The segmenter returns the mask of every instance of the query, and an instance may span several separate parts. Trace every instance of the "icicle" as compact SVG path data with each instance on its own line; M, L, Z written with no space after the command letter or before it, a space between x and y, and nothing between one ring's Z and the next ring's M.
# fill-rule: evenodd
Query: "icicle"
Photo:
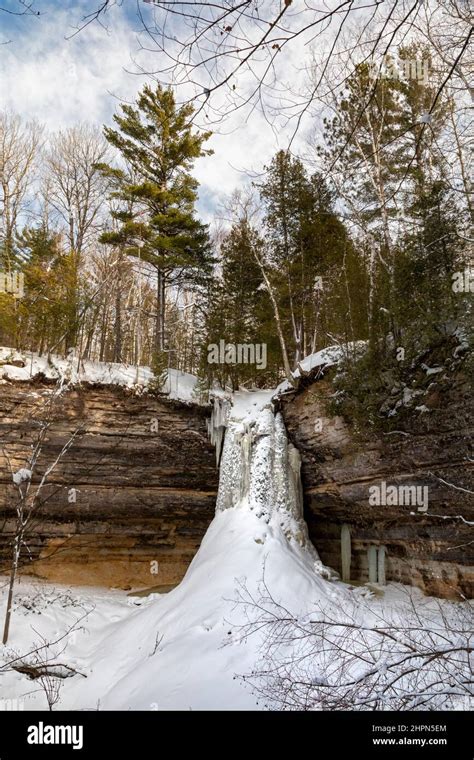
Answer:
M378 578L377 565L377 550L376 546L372 545L368 548L367 554L368 562L368 570L369 582L376 583Z
M288 442L285 425L281 414L277 414L274 420L273 440L272 461L272 473L274 500L276 509L283 511L287 510L291 512L291 502L289 479Z
M207 429L211 444L215 446L216 452L216 464L218 468L219 466L222 449L222 445L230 406L228 400L215 396L210 419L207 422Z
M213 440L210 441L215 445L216 462L216 466L219 467L220 460L222 448L222 443L224 435L225 429L222 425L218 427L213 430Z
M349 525L343 524L341 529L341 568L342 580L346 582L350 582L351 568L351 534Z
M290 443L288 447L288 454L289 472L290 476L289 481L289 494L290 510L295 517L303 517L303 494L301 478L301 457L299 451Z
M247 498L250 490L250 473L251 459L252 437L252 432L247 428L240 439L240 444L242 459L240 490L240 499Z
M268 524L274 521L288 539L306 547L313 557L320 571L324 571L316 551L310 541L303 515L303 493L301 481L301 459L298 451L288 440L283 418L280 413L275 414L271 400L263 404L256 414L250 404L251 413L246 417L245 410L242 417L237 417L230 399L214 399L214 407L209 427L212 440L219 444L219 436L225 432L220 460L220 473L216 513L230 508L247 509L254 513L259 519Z
M380 546L378 550L378 560L377 564L378 578L378 583L382 585L386 584L385 564L386 550L386 546Z

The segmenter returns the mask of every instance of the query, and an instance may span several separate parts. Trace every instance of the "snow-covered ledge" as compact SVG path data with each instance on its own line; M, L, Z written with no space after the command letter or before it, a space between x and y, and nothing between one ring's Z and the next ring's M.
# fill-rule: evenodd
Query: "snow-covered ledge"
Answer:
M40 356L33 352L17 351L11 347L0 347L0 382L28 382L40 375L51 381L61 379L74 385L85 384L102 385L106 386L113 385L133 389L139 393L146 389L155 379L153 371L149 366L139 366L120 363L94 361L78 358L72 350L66 358L52 354ZM200 403L199 394L195 393L198 380L197 376L170 367L167 372L167 376L161 391L171 399L196 404Z

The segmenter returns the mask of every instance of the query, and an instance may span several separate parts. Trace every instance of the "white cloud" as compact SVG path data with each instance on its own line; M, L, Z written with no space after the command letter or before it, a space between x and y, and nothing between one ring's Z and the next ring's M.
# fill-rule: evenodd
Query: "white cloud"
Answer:
M71 32L71 21L78 18L72 9L65 9L40 19L37 23L23 28L28 29L22 37L3 47L0 62L1 81L0 92L3 107L8 107L29 118L33 116L52 130L73 124L78 121L88 121L99 124L109 119L116 104L114 96L130 98L140 85L140 79L124 72L124 67L130 63L130 50L133 44L133 34L122 14L117 11L109 32L98 25L92 25L76 36L68 40L64 37Z
M132 60L139 48L136 33L130 21L120 7L113 8L106 30L98 24L92 24L71 39L65 39L79 19L78 6L71 8L61 8L31 24L25 24L9 45L0 47L0 91L1 107L7 107L21 114L26 119L35 118L52 131L83 121L99 124L109 123L120 99L131 101L147 78L131 73L135 68ZM243 170L261 171L263 165L279 147L285 147L284 138L280 146L273 130L257 111L245 124L242 113L237 113L232 123L226 123L210 140L209 145L215 152L213 156L198 161L195 173L202 186L200 208L203 216L209 219L213 208L238 185L247 180Z

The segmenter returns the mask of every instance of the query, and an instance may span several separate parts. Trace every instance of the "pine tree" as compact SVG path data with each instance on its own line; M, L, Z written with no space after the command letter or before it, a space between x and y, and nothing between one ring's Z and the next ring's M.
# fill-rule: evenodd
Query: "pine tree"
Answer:
M209 297L209 305L206 323L206 339L203 347L202 372L208 379L210 385L214 379L223 387L230 386L235 390L242 384L261 386L275 381L279 378L280 350L274 331L272 314L268 296L264 286L262 275L254 254L255 249L260 250L263 246L263 241L245 217L234 224L224 239L220 248L221 260L220 276L215 279ZM219 345L220 341L234 345L265 346L266 366L258 368L255 363L208 364L208 348L210 344Z
M352 220L367 244L369 258L368 273L370 281L368 315L373 345L377 340L378 330L386 325L380 309L392 310L391 298L394 273L394 222L397 218L397 191L406 169L406 142L400 140L404 127L401 123L402 114L400 106L401 80L393 74L395 62L387 58L385 63L390 75L385 77L383 70L377 77L371 64L366 62L356 66L353 75L348 79L345 90L335 102L336 116L325 120L324 138L326 146L319 151L338 178L338 184Z
M413 372L421 358L436 347L439 362L443 361L443 351L452 352L455 341L449 342L463 320L463 298L454 294L452 288L452 274L461 268L466 252L465 244L457 229L458 205L439 149L449 113L449 102L445 94L439 95L436 80L416 75L413 64L423 61L425 68L430 68L429 51L415 44L400 49L394 77L392 67L377 80L365 64L357 67L345 94L339 101L335 118L326 124L327 158L338 174L350 217L360 230L359 239L368 251L370 343L366 355L342 375L341 386L352 415L379 425L382 408L390 409L390 393L413 383Z
M121 153L125 169L102 165L102 171L113 181L113 196L122 205L112 214L119 228L102 235L102 241L124 246L128 255L137 256L154 266L157 275L154 347L157 361L161 361L159 356L166 348L166 288L174 285L201 286L211 270L212 259L207 228L195 217L194 206L197 199L197 182L190 173L195 159L211 153L202 147L210 136L209 132L198 133L192 129L193 108L187 105L178 108L172 91L158 85L155 90L146 85L137 97L136 106L120 105L120 112L113 117L118 129L104 127L106 139Z
M10 296L9 308L3 309L0 319L0 329L4 336L3 340L8 345L16 345L43 353L57 345L66 332L70 321L70 303L69 298L72 264L70 255L62 250L60 235L42 226L25 228L18 236L15 242L16 252L24 278L24 295L14 303ZM20 342L15 336L21 336Z
M457 234L457 207L454 193L445 172L445 163L438 147L447 122L450 106L447 96L439 98L437 105L429 115L429 124L424 122L438 91L435 84L413 76L401 80L402 106L401 122L407 144L407 157L408 175L403 199L405 224L397 246L395 304L394 309L401 332L415 332L418 344L422 338L428 343L443 320L454 318L460 302L454 295L451 286L453 273L462 266L465 244ZM428 49L414 44L400 50L401 61L423 60L427 69L431 69L432 64ZM416 331L411 330L411 324L417 324Z
M267 179L260 187L261 196L265 206L266 258L279 300L282 313L286 315L285 328L287 345L292 347L295 366L306 355L327 344L329 334L346 340L364 336L364 317L362 312L364 288L364 273L345 228L334 211L334 200L320 174L309 175L302 162L283 150L276 154L268 169Z

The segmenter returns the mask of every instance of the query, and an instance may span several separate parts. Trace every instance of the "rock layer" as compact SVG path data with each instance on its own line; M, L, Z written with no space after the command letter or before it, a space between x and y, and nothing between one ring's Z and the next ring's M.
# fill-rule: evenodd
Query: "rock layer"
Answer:
M74 430L84 428L49 477L44 492L44 502L28 533L21 564L23 573L32 573L56 582L127 587L168 587L180 582L214 514L218 478L214 451L208 440L206 428L207 409L145 394L138 396L119 387L80 387L66 393L57 406L35 474L36 481L61 450ZM53 386L37 381L33 383L5 383L0 386L0 434L14 471L25 465L25 457L37 434L37 420L44 416L44 403ZM3 572L8 569L15 497L5 456L0 449L0 560Z
M109 386L81 386L67 393L56 410L35 475L36 481L55 458L76 428L84 429L49 477L44 502L28 534L20 571L64 583L167 589L181 580L214 515L218 483L215 452L207 436L208 409ZM415 415L409 425L391 434L361 432L358 436L342 419L327 413L327 398L332 392L330 374L320 381L305 380L297 391L282 398L280 408L291 441L301 454L305 512L310 537L324 565L342 572L341 535L344 534L346 572L353 583L385 578L416 585L429 594L454 598L472 595L473 567L473 457L467 448L472 438L472 402L467 381L458 380L430 413ZM15 471L25 466L26 457L37 434L36 423L53 386L39 379L31 383L14 382L0 384L0 436ZM0 572L7 572L14 519L14 491L7 461L0 448ZM369 487L382 484L428 487L429 504L426 514L415 506L369 505ZM245 479L245 467L229 485L229 493ZM239 451L245 452L250 431L243 428Z
M385 553L386 579L416 585L429 594L453 598L472 597L474 570L473 547L474 495L473 458L469 451L473 430L472 399L466 378L455 381L450 392L439 398L437 408L426 414L415 414L403 430L386 434L361 431L357 436L342 418L329 415L327 401L332 391L330 370L323 380L303 383L304 387L282 399L281 407L290 438L301 453L306 517L311 538L323 562L341 572L341 529L347 525L350 535L350 577L355 583L369 580L368 552L380 549ZM425 514L415 505L370 505L370 486L381 486L383 481L387 485L428 487L428 509Z

